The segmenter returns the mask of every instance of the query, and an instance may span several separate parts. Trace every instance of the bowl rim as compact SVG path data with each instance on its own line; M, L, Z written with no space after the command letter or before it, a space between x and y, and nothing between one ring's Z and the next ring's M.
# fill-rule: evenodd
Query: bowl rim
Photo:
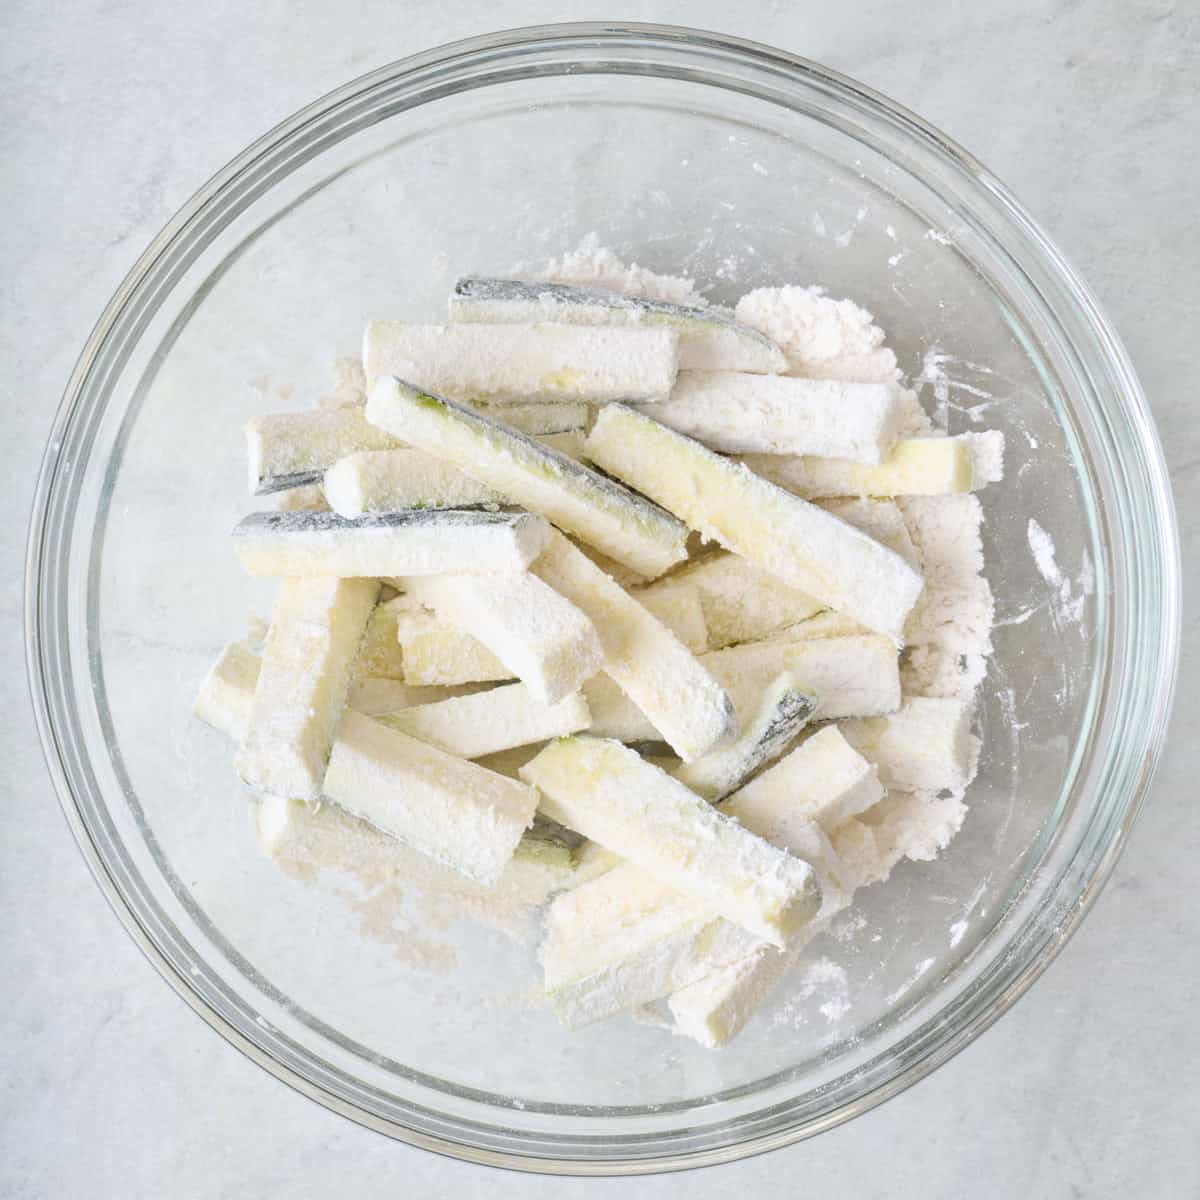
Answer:
M352 80L296 112L245 149L205 183L172 218L135 263L103 311L73 369L57 413L38 476L27 542L24 610L27 678L43 753L67 822L106 900L146 957L188 1005L229 1042L285 1083L332 1110L404 1142L466 1161L543 1173L587 1175L644 1174L726 1162L786 1145L842 1123L897 1095L955 1055L1010 1008L1048 966L1088 912L1113 870L1150 786L1164 743L1178 670L1181 595L1179 537L1165 461L1144 396L1127 353L1088 288L1013 196L976 158L922 118L858 81L800 56L745 39L679 26L631 22L568 22L505 30L454 41L404 58ZM626 1146L626 1157L601 1159L503 1151L414 1128L370 1113L270 1055L205 1000L146 932L87 824L72 784L49 695L42 608L51 502L59 474L63 447L103 348L156 265L188 227L230 186L264 156L293 140L304 127L388 84L440 69L464 68L479 57L554 45L567 51L610 47L614 55L635 45L670 50L715 48L743 67L767 67L797 82L816 83L893 121L959 175L988 192L1002 214L1023 233L1060 283L1120 386L1113 392L1137 439L1130 452L1152 511L1160 578L1152 592L1158 603L1155 693L1144 697L1144 722L1138 729L1139 746L1114 826L1081 891L1002 990L953 1031L930 1044L887 1079L833 1112L712 1147L639 1157Z

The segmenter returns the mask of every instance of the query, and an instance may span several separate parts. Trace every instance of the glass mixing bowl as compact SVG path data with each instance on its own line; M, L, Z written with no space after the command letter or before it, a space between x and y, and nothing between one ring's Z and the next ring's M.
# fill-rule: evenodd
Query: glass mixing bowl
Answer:
M895 104L819 66L768 48L696 31L650 26L572 25L496 34L422 54L359 79L290 118L215 176L145 252L104 313L72 376L42 469L28 554L28 661L45 753L71 825L103 891L135 940L184 999L229 1041L289 1084L350 1118L411 1143L481 1162L548 1171L635 1172L723 1161L817 1133L897 1093L967 1044L1030 986L1079 922L1119 855L1161 747L1172 690L1178 628L1178 544L1164 464L1128 358L1085 287L1005 189L963 150ZM258 851L228 744L189 714L196 687L222 643L245 632L248 609L266 612L271 592L242 574L226 536L249 502L239 427L264 406L247 381L294 384L299 405L325 390L333 357L354 352L366 319L439 314L455 272L536 265L592 232L627 259L708 282L717 301L769 282L814 282L859 300L876 314L906 368L955 429L1002 428L1008 437L1008 479L984 492L988 565L1001 619L980 713L985 751L963 832L938 862L902 865L888 884L861 893L857 919L813 946L808 970L720 1053L624 1019L568 1035L547 1011L510 1001L536 978L533 947L474 924L417 914L399 934L345 878L289 878ZM1054 539L1054 558L1030 553L1030 516Z

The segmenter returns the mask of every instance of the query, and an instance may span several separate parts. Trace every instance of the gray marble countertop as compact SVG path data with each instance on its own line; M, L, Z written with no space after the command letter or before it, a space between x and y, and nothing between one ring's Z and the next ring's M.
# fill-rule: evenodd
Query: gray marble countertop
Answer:
M29 710L22 662L21 579L25 522L44 440L70 368L102 306L146 243L196 187L261 131L334 85L405 54L490 28L611 15L591 4L500 0L485 7L392 0L308 0L304 5L156 4L146 0L10 1L0 7L3 187L0 193L0 329L14 515L0 529L5 578L0 624L6 655L0 733L7 821L0 847L0 1078L0 1194L13 1197L80 1196L608 1196L632 1184L527 1178L459 1164L393 1143L334 1116L270 1078L196 1020L138 953L104 903L72 841L47 778ZM1193 552L1200 552L1200 431L1191 354L1200 322L1200 168L1200 6L1168 0L1004 0L985 6L938 0L910 8L884 0L849 5L659 0L618 5L622 18L686 23L753 37L828 63L895 97L949 132L1004 178L1065 249L1108 308L1139 369L1165 441L1182 525L1186 600L1197 582ZM1200 1097L1192 1077L1200 1056L1200 907L1193 901L1200 836L1192 787L1200 767L1200 618L1186 606L1181 683L1168 752L1123 862L1083 928L1028 996L963 1054L897 1100L817 1140L737 1165L638 1182L638 1196L863 1195L942 1197L1179 1197L1200 1195Z

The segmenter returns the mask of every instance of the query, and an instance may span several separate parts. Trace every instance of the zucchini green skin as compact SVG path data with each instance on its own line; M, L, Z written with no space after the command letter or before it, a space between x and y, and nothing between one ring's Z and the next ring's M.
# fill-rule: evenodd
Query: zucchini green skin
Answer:
M609 477L465 404L432 393L395 377L384 377L376 382L367 403L368 420L419 447L458 466L464 473L506 495L640 573L653 578L686 558L687 526L659 506Z
M676 769L674 776L711 803L718 803L735 791L761 767L778 756L800 732L817 711L818 700L792 685L790 681L772 688L756 721L736 743L726 749Z
M543 321L587 325L641 325L670 327L680 335L683 367L709 365L705 355L717 351L706 344L717 338L724 343L724 353L738 356L721 364L733 369L775 374L787 371L787 359L779 346L766 335L719 310L633 296L602 289L556 283L476 276L458 279L449 302L450 319L457 322L524 323Z

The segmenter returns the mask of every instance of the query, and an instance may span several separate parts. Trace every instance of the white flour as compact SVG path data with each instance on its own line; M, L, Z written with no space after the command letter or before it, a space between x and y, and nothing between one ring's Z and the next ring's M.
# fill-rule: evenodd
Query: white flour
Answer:
M904 984L886 997L887 1005L895 1005L935 963L935 958L926 958L917 964L910 979Z
M498 931L517 942L527 941L534 931L532 916L551 890L562 883L562 873L535 862L513 860L494 888L486 888L378 831L334 805L325 804L306 820L293 824L272 848L272 858L285 873L306 884L328 887L357 915L361 934L388 947L399 962L410 969L428 973L446 973L457 965L457 952L450 932L458 922L472 921Z
M901 663L902 694L970 700L975 694L987 674L987 657L982 654L963 654L945 650L935 645L915 646L904 653Z
M600 287L628 295L685 304L702 305L706 303L691 279L654 273L635 264L625 264L610 250L600 245L597 234L589 234L580 243L577 249L551 260L536 274L536 278L550 282Z
M975 494L906 498L898 501L927 586L905 628L907 648L901 666L903 695L973 699L987 672L994 615L993 594L983 574L982 509ZM834 300L818 287L762 288L742 298L735 315L779 342L787 354L792 374L869 382L901 380L895 357L870 313L849 300ZM893 792L834 838L838 851L851 856L859 886L883 882L902 859L928 861L947 848L967 817L962 788L957 792ZM911 391L911 410L902 436L942 435L950 409L963 408L951 396L957 390L975 401L970 414L975 420L992 399L988 390L950 378L946 370L951 358L935 346L927 352L915 387L931 389L939 424L933 424ZM811 984L805 975L787 988L788 996L773 1020L798 1024L813 1010ZM998 481L1002 476L1002 439L994 437L977 442L978 478ZM844 1017L850 1002L835 996L814 1007L831 1025ZM860 928L851 915L838 924L837 942L851 942ZM1052 548L1042 575L1055 585L1061 602L1071 599L1054 574ZM934 964L931 958L919 964L912 979L888 999L893 1003ZM969 907L949 934L954 946L965 936ZM966 363L976 375L989 375L987 367ZM829 960L816 960L810 971Z
M917 861L931 861L948 846L960 829L966 816L967 808L960 796L944 796L928 791L909 792L891 791L882 802L863 815L863 820L874 829L882 863L894 865L902 859Z
M523 941L531 931L531 916L562 877L509 871L497 889L485 890L394 842L382 858L372 850L373 837L346 836L331 827L331 834L289 844L279 863L292 875L311 883L321 877L354 910L364 935L387 945L400 961L412 969L444 973L455 966L455 948L447 931L460 920L471 919ZM992 593L982 574L981 507L975 495L901 499L898 506L926 581L926 591L908 623L901 675L904 695L972 698L986 673L994 615ZM784 348L792 375L863 382L902 382L896 359L870 312L849 300L835 299L818 287L788 286L754 290L737 303L736 318L766 333ZM838 831L832 841L859 886L882 882L901 860L932 860L951 843L968 813L962 794L895 791ZM590 234L576 249L549 261L536 278L607 288L628 294L687 304L705 304L693 280L625 263ZM816 1014L832 1026L846 1019L853 1007L846 970L829 957L803 957L772 1019L773 1024L801 1024ZM906 393L910 410L903 436L935 436L941 433L921 406L917 390L929 389L940 416L954 408L956 390L975 401L973 415L991 398L984 388L951 380L946 371L949 358L936 345L928 351L914 390ZM1050 536L1031 519L1028 539L1040 574L1052 590L1054 609L1065 621L1081 608L1088 584L1082 576L1078 592L1058 568ZM328 404L360 401L361 380L351 363L341 363ZM827 943L850 951L867 923L853 908L838 920ZM536 985L528 992L491 1001L531 1008L546 1003ZM977 896L948 931L951 947L962 941ZM893 996L896 1000L934 964L931 958L918 964L912 979ZM663 1023L660 1006L635 1014L635 1020ZM987 478L999 478L999 461L982 464ZM978 376L987 369L967 363Z
M835 300L819 287L788 286L757 289L742 297L735 309L737 319L763 332L781 346L789 361L790 374L815 378L836 379L858 382L894 382L899 376L894 353L884 345L884 334L870 313L849 300Z
M1094 570L1090 558L1084 554L1077 590L1076 586L1060 569L1056 560L1056 548L1053 539L1034 518L1030 518L1027 527L1027 539L1038 572L1051 589L1048 599L1052 619L1056 628L1080 624L1088 597L1094 592Z
M830 936L836 941L843 944L855 941L860 933L866 928L868 923L866 918L860 911L850 910L837 919L830 927Z
M991 589L982 572L984 566L981 533L983 510L975 493L957 495L901 498L897 501L917 552L925 582L924 590L906 625L905 636L907 646L930 646L951 654L987 655L992 651L991 633L994 617L994 604Z
M773 1015L771 1023L775 1026L789 1025L795 1027L803 1024L814 1008L830 1023L838 1022L850 1011L851 1003L847 973L843 967L826 957L818 957L804 965L793 986L789 987L788 998Z

